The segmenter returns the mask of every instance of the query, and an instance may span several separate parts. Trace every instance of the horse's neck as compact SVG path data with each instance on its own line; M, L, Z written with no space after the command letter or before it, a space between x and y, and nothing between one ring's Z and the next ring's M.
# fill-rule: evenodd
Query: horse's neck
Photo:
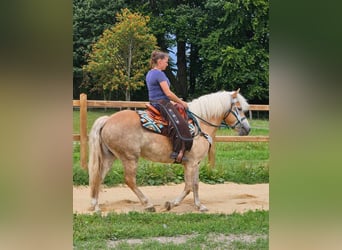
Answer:
M203 122L200 123L200 124L202 131L206 133L212 137L214 137L218 128L214 126L209 125ZM220 118L213 118L207 121L210 122L210 123L215 125L219 125L221 124L221 120L223 120Z

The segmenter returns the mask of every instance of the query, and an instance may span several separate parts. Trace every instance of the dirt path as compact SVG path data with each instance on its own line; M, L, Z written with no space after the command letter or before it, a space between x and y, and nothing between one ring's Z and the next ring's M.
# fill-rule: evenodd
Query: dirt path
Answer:
M200 183L199 188L199 194L201 202L209 209L209 213L223 213L227 214L235 212L243 213L249 210L269 210L269 184L255 184L253 185L230 183L210 185L204 183ZM143 208L135 194L127 187L124 185L120 187L106 188L104 187L100 193L99 203L103 212L114 211L118 213L126 213L130 211L143 211ZM151 199L155 205L157 212L164 212L164 203L173 199L180 194L184 187L184 184L176 185L152 186L141 187L142 192ZM88 186L81 186L77 187L73 187L73 213L90 213L88 210L90 202L90 190ZM179 213L192 212L198 212L193 205L193 196L191 192L179 206L171 210L171 212Z

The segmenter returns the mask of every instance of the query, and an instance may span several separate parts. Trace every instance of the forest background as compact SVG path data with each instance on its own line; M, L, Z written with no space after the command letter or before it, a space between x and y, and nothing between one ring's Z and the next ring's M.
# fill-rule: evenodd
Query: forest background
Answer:
M221 90L232 90L240 88L243 95L253 104L269 104L269 1L265 0L206 0L172 1L166 0L134 1L80 0L73 0L73 98L78 99L80 93L87 93L89 99L148 101L146 85L141 84L127 95L123 87L109 88L96 77L85 70L90 63L91 57L95 50L94 44L98 43L104 37L105 31L112 30L121 21L117 15L125 16L123 9L129 10L129 14L138 14L145 19L148 32L156 38L156 45L162 50L170 53L170 62L166 72L174 92L185 100L190 100L204 94ZM140 75L134 81L144 81L144 75ZM109 75L117 75L113 70Z

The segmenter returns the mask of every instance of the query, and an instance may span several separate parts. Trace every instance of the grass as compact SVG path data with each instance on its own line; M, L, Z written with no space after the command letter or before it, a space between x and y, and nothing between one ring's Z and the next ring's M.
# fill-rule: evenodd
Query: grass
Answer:
M121 214L111 213L105 216L97 215L80 215L74 214L74 224L73 233L74 249L115 249L148 249L207 249L211 248L216 249L268 249L268 230L269 226L268 211L252 211L242 214L235 213L230 215L218 214L188 213L184 214L164 213L143 213L131 212L127 214ZM182 242L178 242L174 239L184 236ZM255 240L247 240L252 237Z

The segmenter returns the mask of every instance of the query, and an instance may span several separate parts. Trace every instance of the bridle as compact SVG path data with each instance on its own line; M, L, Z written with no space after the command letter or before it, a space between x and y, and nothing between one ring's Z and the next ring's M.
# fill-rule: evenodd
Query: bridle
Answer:
M241 108L236 106L236 104L238 101L236 97L232 100L231 108L228 110L223 119L223 124L230 128L235 129L239 124L241 127L242 122L246 119L248 119L245 116L243 117L242 118L240 114ZM236 122L232 125L227 124L225 120L227 120L226 119L231 112L235 117L236 118Z

